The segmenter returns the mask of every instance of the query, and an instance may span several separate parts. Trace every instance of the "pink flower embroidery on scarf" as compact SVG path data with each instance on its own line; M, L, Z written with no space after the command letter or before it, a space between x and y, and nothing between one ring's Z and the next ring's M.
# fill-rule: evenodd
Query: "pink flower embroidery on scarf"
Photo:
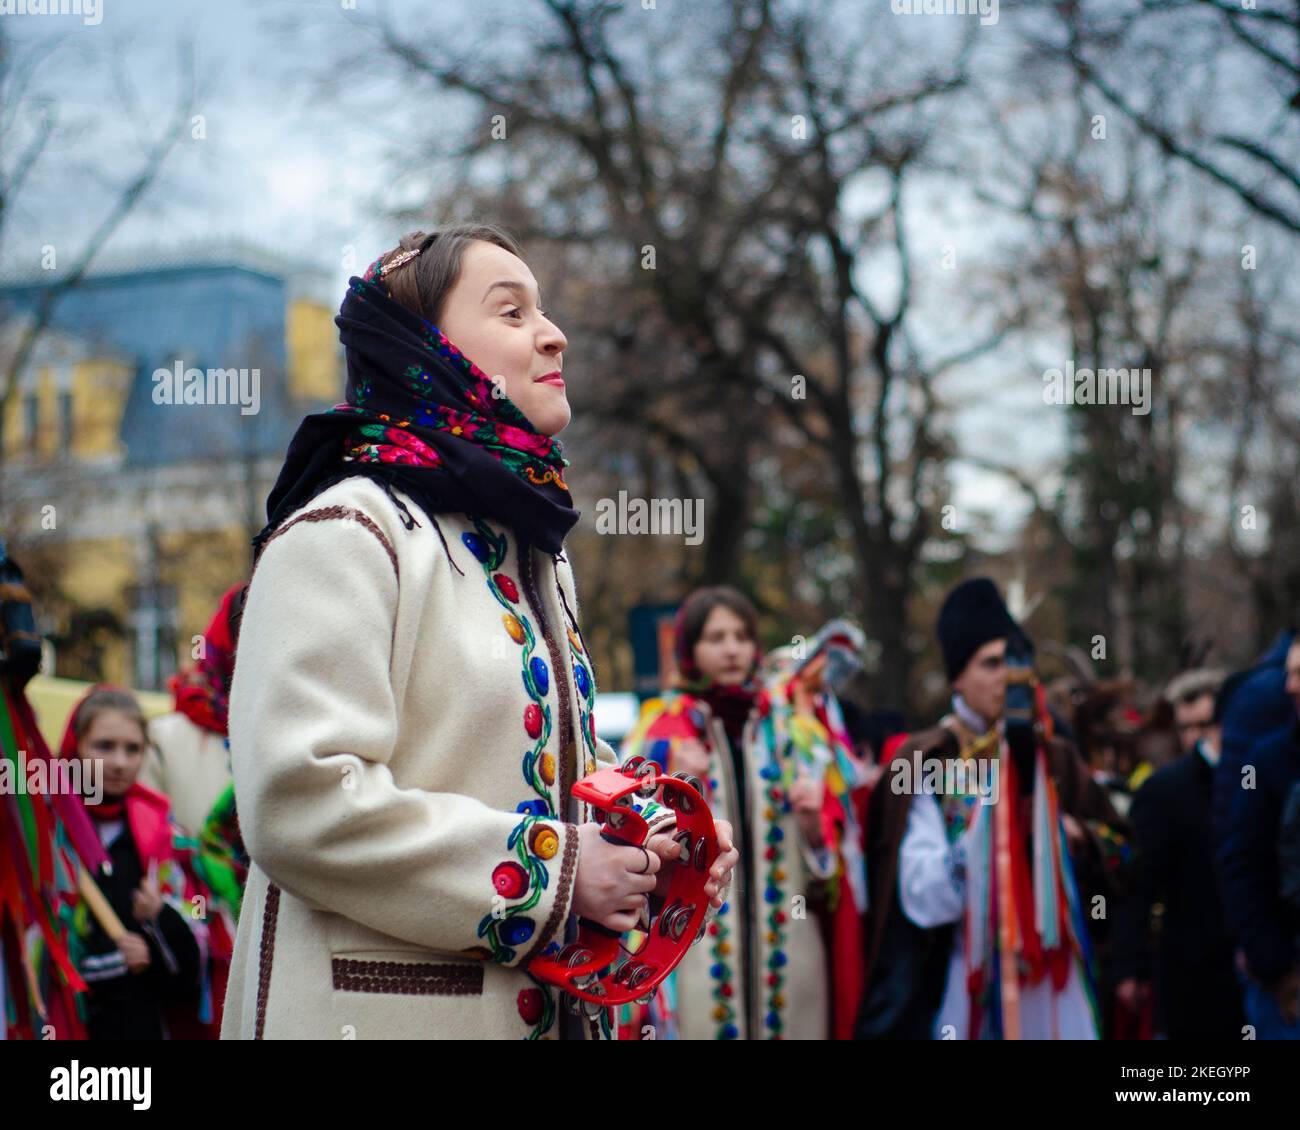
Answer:
M530 454L545 456L550 452L553 442L549 437L506 424L498 424L497 429L498 438L507 445Z
M399 428L389 427L384 430L384 437L390 443L377 445L382 462L404 463L418 465L439 466L443 461L438 452L409 431ZM403 450L391 450L390 445Z

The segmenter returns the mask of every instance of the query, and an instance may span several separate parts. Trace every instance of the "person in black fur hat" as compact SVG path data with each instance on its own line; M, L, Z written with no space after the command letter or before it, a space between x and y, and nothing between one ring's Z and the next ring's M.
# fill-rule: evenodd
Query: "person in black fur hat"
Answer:
M1007 639L1019 629L1006 607L994 583L988 577L976 577L960 583L949 593L940 610L936 631L944 656L949 681L955 685L973 656L985 645L993 641Z
M1048 733L1035 740L1027 758L1002 756L1007 744L1004 723L1010 656L1029 657L1033 650L988 577L960 583L947 597L938 616L937 632L952 690L952 711L933 729L909 736L888 764L884 778L872 794L867 823L871 915L867 933L867 981L855 1033L858 1038L1097 1038L1100 1024L1087 990L1090 975L1079 938L1086 925L1072 921L1063 904L1054 901L1038 921L1030 884L1035 844L1068 837L1074 866L1049 852L1047 865L1059 870L1052 891L1077 881L1084 903L1093 893L1084 871L1094 871L1102 854L1097 825L1124 826L1073 747ZM989 904L994 854L988 844L1011 843L1014 907ZM993 914L1014 913L1022 942L1006 963L989 941L995 934L970 930ZM938 789L931 787L930 768L943 767ZM950 766L979 770L950 780ZM1008 972L1017 980L1013 993L1004 991ZM993 787L972 787L972 777Z

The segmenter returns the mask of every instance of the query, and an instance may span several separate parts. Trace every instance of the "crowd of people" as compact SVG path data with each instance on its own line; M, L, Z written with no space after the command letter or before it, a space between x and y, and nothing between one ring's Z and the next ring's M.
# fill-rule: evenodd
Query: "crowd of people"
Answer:
M695 779L716 817L735 829L739 863L702 938L652 998L610 1017L619 1038L743 1039L1052 1038L1291 1039L1300 1033L1300 640L1286 635L1253 667L1230 674L1202 666L1176 674L1142 710L1136 689L1070 677L1040 685L1032 673L1032 646L988 579L976 578L952 590L936 626L952 692L949 708L932 728L907 731L900 711L865 710L845 694L862 662L864 637L850 621L834 620L809 638L763 655L758 611L739 590L714 586L690 593L677 614L672 684L649 702L618 752ZM217 1038L248 865L238 828L228 735L228 705L246 584L227 591L207 631L200 659L171 681L175 710L147 722L128 690L96 685L73 707L57 757L81 759L101 796L85 806L110 864L98 881L102 900L69 889L60 932L84 991L35 993L45 1012L28 1011L18 978L7 977L7 1029L18 1036L49 1022L88 1039ZM1017 687L1030 691L1023 747L1011 716Z
M8 836L3 850L4 898L0 898L0 1019L5 1037L106 1040L217 1039L247 861L238 832L227 738L227 706L238 618L246 585L229 589L207 631L199 659L170 680L175 710L147 722L137 697L125 688L100 683L89 688L71 708L57 752L48 751L23 689L36 667L15 668L14 623L31 623L30 596L20 578L5 591L5 754L14 769L40 761L77 763L78 773L46 777L80 784L80 805L50 803L72 798L34 793L4 796ZM17 835L24 825L30 833L26 844Z
M1180 672L1142 704L1131 681L1106 684L1072 675L1041 686L1032 674L1033 646L987 578L957 585L943 605L936 628L952 692L949 707L933 728L904 733L898 712L861 710L813 663L787 682L762 678L756 612L742 594L725 588L697 591L683 605L676 633L683 688L649 704L626 752L644 752L706 781L714 804L742 830L742 870L727 912L710 926L709 949L686 960L668 985L626 1028L696 1038L1035 1038L1296 1039L1300 936L1296 842L1300 809L1300 640L1288 633L1254 667L1229 675L1201 667ZM763 731L775 701L792 710L853 768L802 772L794 740L775 758ZM817 908L801 926L790 918L792 891ZM848 890L855 881L869 888L869 898Z
M348 369L346 402L302 420L269 500L250 579L226 591L194 663L173 680L174 712L147 723L129 691L97 685L74 707L58 752L47 750L23 691L40 654L26 587L15 563L0 560L4 768L81 764L84 796L0 795L0 1015L6 1036L67 1038L984 1039L1296 1038L1300 960L1300 639L1288 633L1248 671L1181 670L1146 700L1130 682L1075 675L1044 684L1034 642L987 577L968 578L948 593L934 625L951 694L937 719L906 719L899 703L862 704L851 693L866 647L860 629L840 618L765 654L772 633L747 595L727 586L698 589L681 602L667 683L617 751L596 734L596 679L564 539L577 520L558 434L571 416L560 371L567 340L546 314L520 247L497 227L469 224L412 234L351 281L338 318ZM717 851L700 866L707 917L674 973L634 1004L596 1008L531 971L536 959L571 953L582 922L615 934L632 961L688 854L665 793L637 804L646 832L639 846L609 838L574 784L635 757L693 781L710 805Z

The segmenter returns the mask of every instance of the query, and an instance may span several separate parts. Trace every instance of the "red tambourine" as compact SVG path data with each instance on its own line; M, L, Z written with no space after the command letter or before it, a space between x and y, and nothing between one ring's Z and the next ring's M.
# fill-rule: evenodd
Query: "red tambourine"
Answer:
M600 769L574 784L573 795L593 805L595 818L603 824L601 836L610 842L641 846L646 837L647 821L631 807L634 795L648 799L661 789L660 803L674 811L677 823L672 836L686 850L675 868L660 909L651 918L643 942L634 952L624 944L624 936L589 920L580 920L578 938L549 955L538 955L527 968L536 978L564 989L571 999L566 1003L576 1011L594 1012L636 1000L648 1000L657 986L669 975L704 929L710 901L704 887L720 851L713 820L698 779L686 774L664 775L655 762L633 756L623 767Z

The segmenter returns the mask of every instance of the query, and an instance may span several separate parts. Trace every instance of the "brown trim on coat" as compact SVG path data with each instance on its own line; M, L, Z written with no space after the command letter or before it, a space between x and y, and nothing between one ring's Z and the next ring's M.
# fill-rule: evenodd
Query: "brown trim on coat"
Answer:
M397 557L390 541L369 516L356 508L339 505L332 505L311 510L297 516L282 524L268 537L259 550L258 558L272 542L298 523L305 521L317 522L335 519L348 520L355 520L377 538L385 550L393 567L395 575L400 579Z
M269 883L264 906L261 936L259 946L258 986L256 1002L256 1012L254 1040L263 1040L272 965L280 896L280 889L274 884Z
M520 578L526 602L545 639L558 700L561 761L557 815L567 831L555 899L550 915L528 954L520 964L524 964L545 947L564 923L578 856L578 828L566 820L576 774L577 751L580 747L574 730L572 705L568 694L573 668L563 660L568 651L561 653L556 643L550 620L546 617L533 575L532 547L517 539L516 543Z
M483 991L484 970L482 965L377 960L373 961L331 957L333 988L342 991L406 995L481 995Z
M668 825L676 825L676 814L671 808L665 811L657 812L647 822L647 839L658 832L662 828Z
M582 647L584 653L590 664L590 655L580 629L577 616L569 606L559 574L558 564L553 571L558 595L570 626L574 631ZM576 605L576 583L573 578L570 569L570 583L574 588ZM558 562L562 559L557 556L555 560Z
M550 942L565 921L573 881L575 876L578 853L578 829L576 825L564 823L565 841L555 899L550 913L529 954L518 963L523 967Z

